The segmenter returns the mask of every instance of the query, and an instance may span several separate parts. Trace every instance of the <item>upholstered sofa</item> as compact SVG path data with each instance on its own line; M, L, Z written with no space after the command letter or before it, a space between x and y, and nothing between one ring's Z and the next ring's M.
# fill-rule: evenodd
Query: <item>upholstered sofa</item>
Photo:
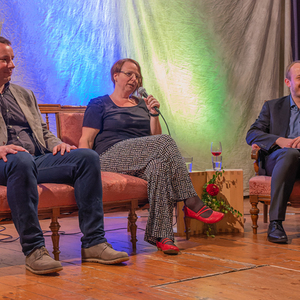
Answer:
M103 191L103 205L105 213L123 211L128 211L128 228L131 234L131 239L133 250L135 250L137 241L136 234L137 228L136 224L137 216L135 211L148 203L147 196L147 182L137 177L109 172L101 172ZM59 218L70 216L74 216L78 210L75 199L73 187L65 184L56 184L46 183L38 185L39 199L38 213L40 219L45 218L51 218L50 227L52 233L53 253L56 260L59 260L59 228L60 230ZM48 127L51 119L51 115L55 115L57 136L61 138L64 142L77 146L81 133L81 128L85 107L79 106L64 106L53 104L39 104L41 112L45 117L45 121ZM11 219L11 215L6 196L6 186L0 186L0 222L5 223Z

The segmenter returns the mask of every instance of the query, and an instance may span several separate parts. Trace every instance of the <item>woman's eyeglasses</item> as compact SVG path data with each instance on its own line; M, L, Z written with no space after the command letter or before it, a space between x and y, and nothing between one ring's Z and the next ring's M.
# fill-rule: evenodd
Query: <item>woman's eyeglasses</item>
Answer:
M129 78L130 78L134 76L135 76L136 79L139 80L141 79L141 76L133 72L127 72L121 71L119 72L124 74Z

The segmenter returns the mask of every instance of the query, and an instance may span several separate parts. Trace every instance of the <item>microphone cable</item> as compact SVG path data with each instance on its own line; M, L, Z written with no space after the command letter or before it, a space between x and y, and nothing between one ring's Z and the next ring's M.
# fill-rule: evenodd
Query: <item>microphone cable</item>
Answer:
M164 117L160 111L159 110L159 114L162 118L166 126L169 136L171 137L171 136L168 125Z

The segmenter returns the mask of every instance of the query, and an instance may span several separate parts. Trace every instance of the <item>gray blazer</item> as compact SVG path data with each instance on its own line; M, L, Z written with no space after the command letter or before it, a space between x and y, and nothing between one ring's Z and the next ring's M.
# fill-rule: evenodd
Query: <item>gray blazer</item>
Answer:
M288 130L289 126L290 112L290 96L285 96L277 99L266 101L263 106L259 116L255 122L251 126L247 133L246 140L249 145L256 144L262 149L269 153L272 146L279 137L287 137Z
M38 106L36 99L32 91L26 89L14 84L10 84L9 88L14 97L25 116L28 122L31 129L37 140L43 147L52 152L53 147L61 143L61 140L56 137L48 130L46 125L43 120L40 112ZM7 128L0 110L0 146L6 145L7 141Z

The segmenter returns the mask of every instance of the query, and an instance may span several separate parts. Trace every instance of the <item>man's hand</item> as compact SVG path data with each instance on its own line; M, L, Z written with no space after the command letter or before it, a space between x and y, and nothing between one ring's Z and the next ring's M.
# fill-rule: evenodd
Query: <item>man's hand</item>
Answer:
M300 137L298 137L293 139L292 139L290 143L287 145L291 148L298 148L299 150L300 146Z
M77 147L73 145L72 146L68 144L64 143L60 143L62 144L56 145L53 149L53 155L56 155L60 150L61 155L64 155L65 152L70 152L70 150L77 149Z
M11 144L10 145L0 146L0 159L3 159L4 162L7 162L7 158L6 155L9 154L16 154L18 152L27 152L27 153L29 152L25 149L23 147Z
M251 144L252 150L257 150L255 149L259 150L262 149L256 144L252 144L252 146Z
M300 137L299 137L292 139L280 137L276 140L276 144L282 148L296 148L300 149Z

